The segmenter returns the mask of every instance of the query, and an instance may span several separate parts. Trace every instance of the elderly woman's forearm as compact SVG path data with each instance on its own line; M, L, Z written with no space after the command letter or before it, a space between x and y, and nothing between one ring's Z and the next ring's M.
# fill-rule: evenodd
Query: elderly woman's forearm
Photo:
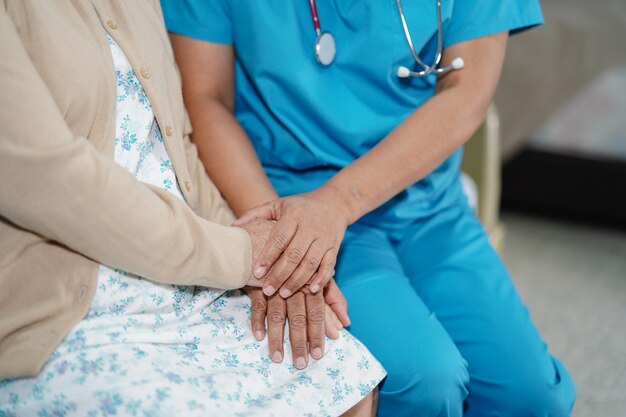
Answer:
M84 138L75 136L68 126L51 93L26 51L14 26L5 9L0 7L0 49L4 58L0 63L0 122L3 127L0 150L0 216L23 228L62 244L96 261L140 275L152 280L169 283L188 284L194 283L225 288L236 288L245 285L251 270L251 250L249 238L242 229L225 227L203 219L172 194L140 182ZM139 206L142 210L128 210ZM231 243L223 249L225 241Z

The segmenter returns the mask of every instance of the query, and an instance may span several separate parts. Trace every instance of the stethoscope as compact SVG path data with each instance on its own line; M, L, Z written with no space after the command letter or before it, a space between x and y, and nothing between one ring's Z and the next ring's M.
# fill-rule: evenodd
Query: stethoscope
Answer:
M412 71L408 68L404 66L398 67L397 76L401 78L414 77L424 77L431 74L443 74L453 70L458 70L464 67L464 60L460 57L454 58L450 64L443 67L439 67L443 52L442 11L441 0L436 0L437 12L437 51L432 65L428 66L422 61L414 47L402 5L401 0L396 0L398 9L406 40L415 61L423 70L417 71ZM314 45L314 51L317 62L323 66L328 66L332 64L336 55L336 44L333 35L328 32L322 32L315 0L309 0L310 9L313 21L313 25L317 35Z

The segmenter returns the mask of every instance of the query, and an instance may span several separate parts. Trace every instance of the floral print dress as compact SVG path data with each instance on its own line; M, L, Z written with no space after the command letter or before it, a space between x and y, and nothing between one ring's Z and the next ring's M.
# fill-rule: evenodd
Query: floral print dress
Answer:
M284 363L276 364L269 359L267 340L257 342L252 336L250 326L251 305L248 297L238 291L221 291L189 286L165 285L151 282L123 271L100 266L98 287L89 313L70 333L51 356L37 378L14 379L0 382L0 416L89 416L168 416L333 416L341 414L366 396L386 375L380 364L359 341L343 330L338 341L327 340L325 357L318 361L311 359L306 370L298 370L289 362L290 350L287 342ZM115 66L118 96L115 147L115 161L143 182L159 186L184 200L148 98L124 54L112 38L106 33Z

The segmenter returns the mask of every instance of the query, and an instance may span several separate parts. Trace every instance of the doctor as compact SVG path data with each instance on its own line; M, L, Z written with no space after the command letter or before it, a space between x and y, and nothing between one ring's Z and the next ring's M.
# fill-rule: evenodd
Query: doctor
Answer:
M209 173L242 222L261 217L279 221L255 268L257 277L266 277L264 292L288 297L306 282L316 292L333 274L349 302L352 333L364 342L390 373L380 387L379 416L568 416L575 398L574 384L564 366L548 353L505 268L464 198L459 178L462 146L482 122L498 82L509 34L543 22L537 0L339 0L244 1L238 0L162 0L165 17L182 75L184 94L194 129L193 138Z

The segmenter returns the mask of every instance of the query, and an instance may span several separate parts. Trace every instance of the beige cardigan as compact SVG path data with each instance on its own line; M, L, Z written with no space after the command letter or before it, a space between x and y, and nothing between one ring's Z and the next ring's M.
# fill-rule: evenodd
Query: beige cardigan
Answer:
M157 0L0 0L0 379L36 375L57 345L87 312L95 291L99 263L119 268L157 282L229 289L243 287L251 274L251 240L245 230L228 226L234 217L213 184L209 180L189 138L190 128L183 104L180 82ZM115 39L128 57L151 102L188 206L167 192L140 182L113 161L117 81L104 29Z

